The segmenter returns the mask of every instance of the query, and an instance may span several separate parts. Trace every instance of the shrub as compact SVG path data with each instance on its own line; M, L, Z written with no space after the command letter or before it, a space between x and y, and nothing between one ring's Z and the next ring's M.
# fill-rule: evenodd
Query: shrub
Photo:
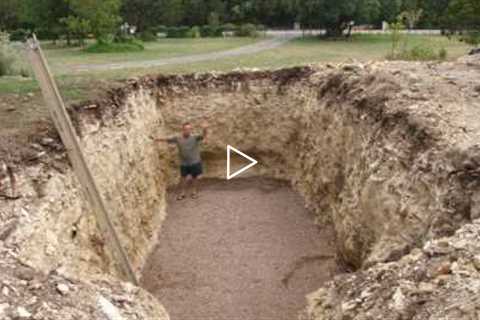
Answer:
M256 27L257 31L262 32L266 31L267 30L266 26L262 24L258 24Z
M215 29L210 26L204 26L200 27L196 26L191 27L182 26L178 27L171 27L167 28L166 33L166 38L198 38L202 37L215 36Z
M436 53L434 49L430 47L423 45L419 45L414 47L406 52L406 56L407 60L421 60L419 61L428 60L434 60L438 58Z
M472 31L470 32L469 32L465 35L462 38L463 41L473 46L478 46L480 43L480 31Z
M163 25L159 25L151 28L152 32L154 32L156 34L163 33L161 34L166 34L168 29L166 26Z
M200 28L200 32L202 37L222 37L223 35L223 28L219 26L209 25L205 25Z
M260 24L256 26L257 31L263 35L261 36L266 36L267 34L267 27L265 25L261 24Z
M29 69L25 63L19 57L19 52L13 48L10 42L8 33L0 31L0 76L11 75L21 75L26 77L30 75Z
M128 33L122 32L118 32L114 37L113 41L117 43L132 43L136 41L138 41L134 36Z
M448 56L448 53L446 49L445 48L441 48L439 51L439 59L442 60L446 60Z
M190 30L188 36L190 38L200 38L201 36L201 31L199 27L197 26L193 26Z
M159 25L161 26L157 26L156 29L158 30L155 30L159 33L166 33L167 29L167 27L163 25Z
M124 41L120 42L116 41L110 42L99 41L94 44L87 47L84 51L91 53L105 53L128 52L134 52L143 51L144 47L141 41L137 40L132 40L130 41Z
M174 38L178 37L178 33L177 29L179 28L175 27L167 27L166 30L166 37L169 38Z
M217 27L220 25L220 18L219 14L215 12L211 12L208 17L208 25L212 26Z
M77 40L78 44L82 46L85 45L85 40L88 36L92 29L90 21L79 17L69 16L68 17L59 19L60 21L66 28L66 30L70 37Z
M58 30L45 28L41 28L34 31L38 39L41 40L58 40L59 38L59 34L62 33Z
M4 48L0 49L0 78L1 76L10 75L12 72L12 68L14 61L14 57L6 52L2 49Z
M257 37L258 35L258 33L255 25L251 24L243 24L235 31L235 35L239 37Z
M419 45L410 49L406 49L399 53L392 55L387 56L387 59L394 60L420 61L446 60L447 56L447 51L443 48L437 51L433 47L425 45Z
M389 27L391 38L392 46L390 55L392 58L400 54L399 52L400 52L404 51L407 43L407 38L401 31L405 29L405 25L399 20L398 21L390 23L389 22Z
M189 27L185 26L182 26L178 27L171 27L167 28L166 37L169 38L188 38L191 36L190 29Z
M225 32L232 32L236 31L238 27L235 24L229 23L225 24L222 27Z
M22 41L22 42L26 40L29 34L29 33L27 30L23 29L16 29L10 33L10 41Z
M152 42L157 40L157 33L154 31L150 29L147 29L140 33L140 39L145 42Z
M182 26L177 29L179 39L180 38L189 38L191 34L190 31L190 27L186 26Z

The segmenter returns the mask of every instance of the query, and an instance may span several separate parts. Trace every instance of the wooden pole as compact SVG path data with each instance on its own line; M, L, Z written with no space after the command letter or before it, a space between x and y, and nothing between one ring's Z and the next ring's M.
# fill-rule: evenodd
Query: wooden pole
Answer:
M27 54L41 89L43 95L57 129L65 146L74 171L83 189L92 209L96 216L99 230L106 240L107 244L110 248L117 267L122 274L129 281L138 286L138 282L132 268L125 251L121 245L119 238L115 230L103 200L83 154L80 143L66 109L62 98L50 71L46 60L44 56L39 43L34 34L33 37L27 41Z

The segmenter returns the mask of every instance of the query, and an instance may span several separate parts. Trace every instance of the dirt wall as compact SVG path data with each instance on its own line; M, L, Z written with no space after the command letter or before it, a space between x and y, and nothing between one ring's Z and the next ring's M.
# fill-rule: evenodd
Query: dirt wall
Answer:
M129 98L118 113L98 119L94 114L82 114L77 118L75 123L81 135L81 143L89 166L108 207L115 228L136 272L140 273L147 256L155 244L156 234L165 216L166 164L160 153L150 142L148 133L157 128L157 119L155 101L139 92ZM10 241L18 245L21 258L27 263L47 272L62 267L77 275L86 275L105 272L115 274L117 270L103 236L97 230L95 217L79 188L79 184L65 158L55 159L58 155L45 153L36 165L28 167L17 178L23 198L11 204L9 209L19 212L13 216L19 216L18 227L12 235Z
M266 72L147 77L110 92L103 99L76 106L73 115L93 172L114 214L113 219L135 267L140 268L155 239L153 231L158 229L165 214L164 190L178 180L176 148L156 143L149 136L166 137L177 134L182 122L191 121L195 126L206 119L211 127L211 133L204 149L206 172L208 177L225 177L225 145L230 144L258 159L260 164L248 173L286 179L304 196L306 204L316 212L319 223L332 223L336 231L339 257L354 268L397 259L432 236L451 234L479 211L477 185L471 182L471 170L465 170L465 163L474 167L477 154L473 143L457 133L463 130L456 114L437 107L450 101L440 94L426 74L422 81L411 73L399 71L403 65L345 65L316 68L297 68Z
M247 77L241 74L222 76L208 75L195 78L182 77L156 79L155 89L166 135L175 134L185 120L198 124L206 118L212 127L211 134L204 150L208 176L225 177L225 145L230 144L256 158L261 163L249 174L270 176L289 180L304 197L308 206L316 211L319 223L333 223L337 233L339 254L345 262L356 268L378 262L395 260L430 237L450 234L461 225L470 220L471 212L478 212L478 204L471 201L478 195L477 185L467 186L457 172L464 172L462 161L477 157L472 145L461 149L453 137L445 134L462 129L449 122L437 106L445 101L432 101L425 95L430 93L432 99L438 99L431 82L424 91L412 90L411 74L401 74L396 68L379 70L379 65L347 65L335 68L285 70L266 75L262 73L251 74Z
M136 271L141 270L148 254L155 244L156 236L166 212L165 194L167 182L164 168L166 164L161 152L152 144L149 136L158 129L158 116L155 101L146 92L140 91L129 96L122 107L116 110L120 113L103 117L99 122L97 118L87 116L79 117L78 125L82 133L82 140L88 163L111 213L114 226L120 236L121 241Z

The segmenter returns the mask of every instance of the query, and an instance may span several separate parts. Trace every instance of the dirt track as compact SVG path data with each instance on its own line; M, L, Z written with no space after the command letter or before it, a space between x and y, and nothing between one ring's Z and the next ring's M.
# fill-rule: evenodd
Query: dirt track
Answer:
M241 179L229 181L205 180L200 199L176 202L171 194L169 215L162 229L158 246L144 270L143 285L164 304L173 320L288 320L295 319L299 311L306 305L305 296L319 287L335 272L331 231L326 229L320 231L313 223L311 216L304 208L301 198L286 185L277 181L262 179Z

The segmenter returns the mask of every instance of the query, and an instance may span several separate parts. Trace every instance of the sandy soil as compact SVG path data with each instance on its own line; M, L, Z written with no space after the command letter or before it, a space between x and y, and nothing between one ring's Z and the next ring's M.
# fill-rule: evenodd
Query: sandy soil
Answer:
M202 319L221 320L285 320L295 319L300 310L305 306L305 295L315 290L331 277L335 271L332 231L327 229L320 230L313 223L313 217L304 208L301 198L284 183L266 179L240 179L231 181L203 180L201 197L197 200L176 201L170 193L168 216L160 235L158 247L149 259L142 281L144 287L154 294L165 306L173 320L198 320Z

